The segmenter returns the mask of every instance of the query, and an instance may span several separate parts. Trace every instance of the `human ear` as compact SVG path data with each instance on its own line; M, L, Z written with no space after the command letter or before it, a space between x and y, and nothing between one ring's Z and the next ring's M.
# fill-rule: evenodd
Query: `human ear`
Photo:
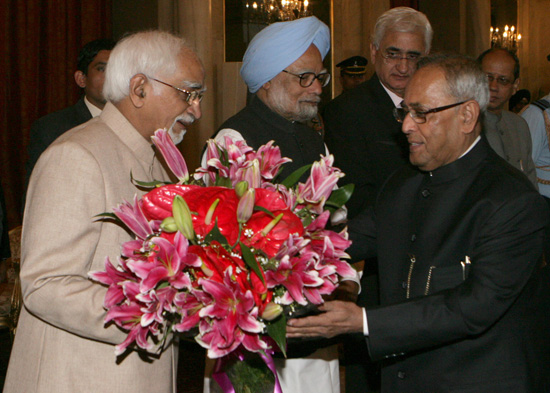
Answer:
M478 121L480 114L480 108L478 103L474 100L470 100L460 106L460 115L462 122L462 128L464 133L467 134L473 132Z
M130 79L129 88L129 96L134 106L139 108L143 106L146 100L147 78L144 74L136 74Z
M515 94L518 90L519 85L520 81L520 80L518 77L513 83L512 95L513 94Z
M86 86L86 75L81 71L79 70L74 73L74 78L77 85L81 88L85 88Z

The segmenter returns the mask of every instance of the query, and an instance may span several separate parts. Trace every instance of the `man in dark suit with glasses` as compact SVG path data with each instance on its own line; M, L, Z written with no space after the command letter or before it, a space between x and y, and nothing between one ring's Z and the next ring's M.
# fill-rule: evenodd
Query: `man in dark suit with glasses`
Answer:
M409 145L409 160L413 166L404 166L392 174L382 188L374 205L349 223L350 239L354 242L348 252L356 259L376 254L378 258L381 306L361 308L350 302L333 301L323 304L320 315L289 321L288 337L333 336L346 333L363 334L371 356L382 363L382 392L394 393L457 392L548 392L550 387L547 366L550 352L548 330L550 312L547 306L550 287L542 260L544 230L549 221L548 209L543 199L521 172L508 164L492 150L481 134L480 116L487 108L489 92L485 74L473 60L458 56L439 56L422 59L419 68L407 86L403 106L394 111Z

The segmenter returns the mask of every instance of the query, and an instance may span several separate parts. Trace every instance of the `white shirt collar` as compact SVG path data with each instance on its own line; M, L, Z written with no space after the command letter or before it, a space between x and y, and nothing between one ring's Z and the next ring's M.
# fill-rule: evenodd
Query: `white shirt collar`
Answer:
M394 104L395 107L399 108L401 107L401 103L403 100L403 98L399 96L387 88L386 87L382 82L380 82L385 91L387 92L391 99Z
M87 98L88 97L84 96L84 101L86 105L92 116L92 117L96 117L100 115L102 111L102 110L97 107L90 102Z
M461 158L466 155L469 151L471 151L476 144L480 141L481 137L479 135L472 144L459 158Z

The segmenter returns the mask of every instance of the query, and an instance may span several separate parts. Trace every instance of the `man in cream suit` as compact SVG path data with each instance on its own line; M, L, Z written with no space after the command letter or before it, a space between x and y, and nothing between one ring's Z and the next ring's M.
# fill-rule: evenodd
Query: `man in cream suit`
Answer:
M157 128L168 128L174 139L181 139L186 127L201 116L200 101L204 87L204 70L200 60L182 39L165 32L151 31L130 35L117 44L111 53L103 91L108 101L101 115L65 133L42 154L31 177L23 226L21 278L24 304L10 360L4 392L95 392L175 392L176 346L170 345L161 353L152 354L152 361L138 351L129 351L118 358L114 355L114 345L122 342L126 335L114 325L103 325L106 312L102 307L107 288L88 279L88 271L103 270L106 255L116 262L122 242L130 240L129 234L116 224L95 219L95 215L112 210L117 204L143 193L131 183L130 176L143 181L166 180L167 174L156 157L149 138Z

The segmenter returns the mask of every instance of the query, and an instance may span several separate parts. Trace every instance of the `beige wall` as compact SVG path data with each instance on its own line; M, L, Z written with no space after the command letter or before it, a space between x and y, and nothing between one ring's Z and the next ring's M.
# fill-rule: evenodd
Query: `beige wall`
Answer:
M333 68L332 73L333 77L333 95L335 96L341 93L341 87L338 81L339 70L333 66L346 58L356 55L362 55L368 59L367 74L369 77L375 72L370 58L370 39L376 19L384 12L390 8L390 0L369 1L359 0L333 0L332 4L333 12L332 35L332 60Z
M548 26L550 22L550 0L518 0L518 30L524 37L523 41L518 51L518 55L521 63L521 77L520 88L526 88L531 92L533 101L550 92L550 63L546 58L550 51L550 34Z

